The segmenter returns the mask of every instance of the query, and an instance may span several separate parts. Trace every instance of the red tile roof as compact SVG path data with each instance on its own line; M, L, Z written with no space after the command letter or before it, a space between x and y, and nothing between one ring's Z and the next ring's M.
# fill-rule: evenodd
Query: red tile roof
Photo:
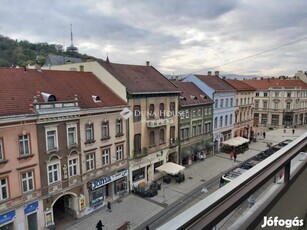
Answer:
M177 86L179 90L183 91L179 101L181 106L187 106L202 105L206 105L214 103L214 101L208 96L192 82L184 82L180 81L172 80L173 84Z
M252 86L240 80L232 79L226 79L224 80L228 83L234 88L238 91L256 91L256 89Z
M258 90L268 90L269 88L276 87L300 87L303 89L307 89L307 84L300 80L283 79L279 79L273 78L275 79L270 78L271 79L248 80L244 80L245 83L251 86L252 86Z
M76 94L79 101L79 108L97 108L102 107L126 105L126 102L122 100L119 96L99 80L94 74L86 72L66 71L62 71L44 70L40 71L34 70L29 70L10 68L0 68L0 80L1 84L0 91L0 116L24 114L29 114L33 113L30 106L33 102L33 97L38 95L37 100L40 102L44 101L39 93L43 92L55 95L58 101L69 101L74 100ZM99 96L102 102L94 102L91 95Z
M235 89L228 84L222 79L219 76L215 75L195 75L196 77L202 81L207 85L213 89L218 92L221 91L235 91Z
M123 64L117 64L103 61L99 63L104 67L104 68L124 85L129 93L133 94L142 93L158 93L162 92L171 93L171 92L176 93L181 92L167 79L158 71L154 67L150 66L131 65Z

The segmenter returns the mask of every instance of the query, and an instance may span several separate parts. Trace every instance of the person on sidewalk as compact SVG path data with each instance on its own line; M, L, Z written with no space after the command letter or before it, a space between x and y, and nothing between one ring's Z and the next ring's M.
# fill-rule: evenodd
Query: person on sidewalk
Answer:
M101 220L99 220L99 221L96 225L97 230L103 230L104 225L103 225Z
M149 227L149 225L147 225L146 228L146 230L150 230Z
M267 133L263 132L263 138L266 138L266 134Z
M234 152L232 150L230 153L230 159L232 160L234 156Z
M293 129L292 132L293 135L295 133L295 129Z
M109 200L107 203L107 209L110 213L112 211L111 206L111 204Z
M237 155L234 151L233 154L234 162L236 162Z

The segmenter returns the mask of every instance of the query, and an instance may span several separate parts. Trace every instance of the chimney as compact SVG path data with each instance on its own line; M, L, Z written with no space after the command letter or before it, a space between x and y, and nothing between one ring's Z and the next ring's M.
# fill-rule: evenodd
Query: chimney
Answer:
M146 66L150 66L150 62L148 61L146 61Z
M219 71L215 71L215 75L218 76L219 76Z
M84 67L85 66L81 65L78 67L80 68L80 72L84 72Z
M211 76L211 71L208 71L208 76Z

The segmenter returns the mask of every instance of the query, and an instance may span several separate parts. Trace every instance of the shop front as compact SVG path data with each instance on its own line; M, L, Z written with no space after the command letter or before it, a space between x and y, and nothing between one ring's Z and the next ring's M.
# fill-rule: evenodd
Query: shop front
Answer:
M106 200L115 200L122 194L126 192L127 192L128 175L128 171L126 168L125 170L97 179L89 183L89 198L88 196L89 204L89 208L94 209L98 208L104 205Z
M13 210L5 212L0 214L0 229L2 230L6 230L23 229L36 230L44 228L44 214L41 208L39 213L39 207L42 207L42 202L40 201L32 201L25 204L24 204Z
M13 210L11 211L10 211L0 215L0 229L11 230L15 229L15 227L17 228L16 224L14 223L16 218L16 212L17 211Z
M156 168L165 163L173 159L177 161L178 156L177 158L178 152L174 152L168 153L167 150L161 150L161 151L153 153L145 157L143 157L139 159L134 159L130 161L130 169L129 167L130 173L130 190L132 190L140 184L149 184L155 180L163 176L163 174L157 171Z
M27 227L28 225L27 229L36 230L38 229L38 215L37 213L39 206L38 200L34 202L30 203L24 206L24 214L26 218Z

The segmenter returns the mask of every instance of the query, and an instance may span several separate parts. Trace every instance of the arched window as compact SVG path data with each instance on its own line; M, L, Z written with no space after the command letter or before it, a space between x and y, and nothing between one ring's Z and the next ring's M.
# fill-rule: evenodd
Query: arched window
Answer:
M155 144L155 135L154 131L152 131L150 132L150 136L149 140L150 138L149 142L150 146L154 146Z
M159 114L160 118L164 118L165 116L165 114L164 103L160 103L159 110Z
M149 117L150 119L154 119L155 117L155 108L154 104L150 104L149 109Z
M218 121L217 117L215 117L214 122L214 129L217 129L217 125Z
M165 142L165 137L164 132L165 134L164 129L160 129L160 136L159 134L160 138L160 144L166 143Z
M221 115L220 120L220 127L223 127L223 117Z
M229 124L232 125L232 119L233 115L232 114L230 115Z
M226 115L225 118L225 126L229 125L228 124L228 115Z

